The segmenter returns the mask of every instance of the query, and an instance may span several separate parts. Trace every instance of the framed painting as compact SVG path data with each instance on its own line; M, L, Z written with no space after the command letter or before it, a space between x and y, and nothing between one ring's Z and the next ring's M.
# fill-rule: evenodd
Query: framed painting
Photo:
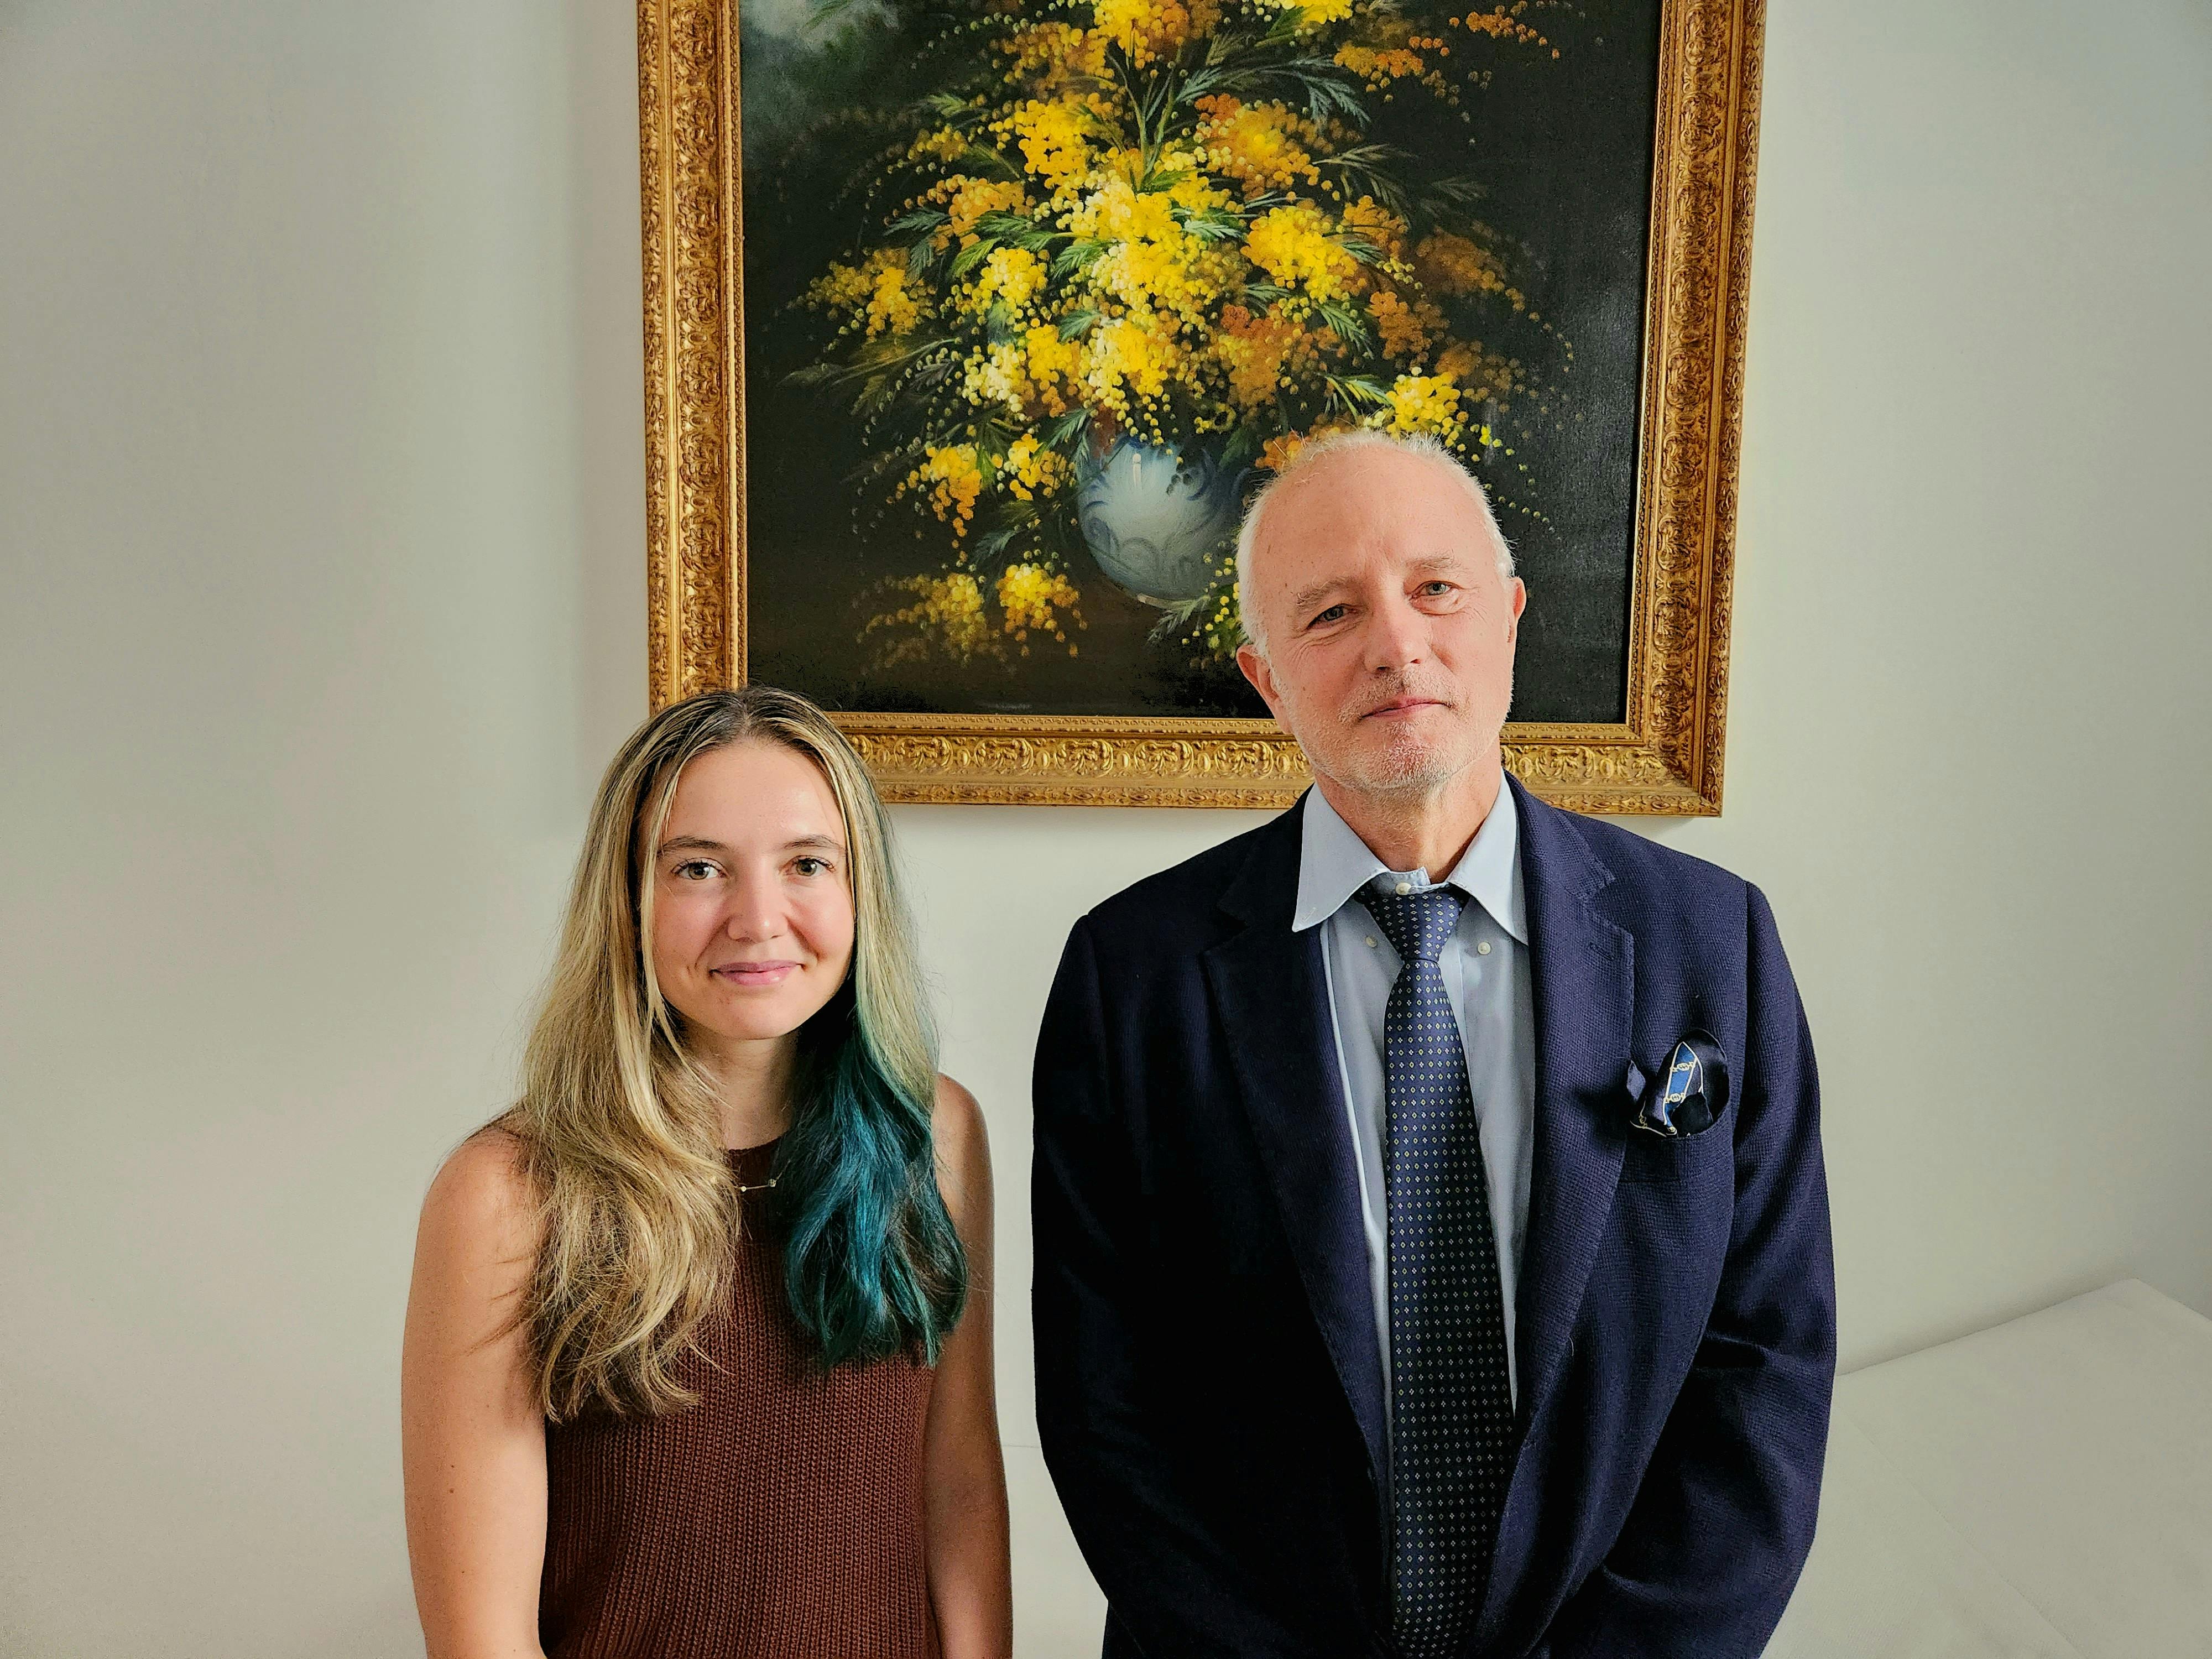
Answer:
M831 709L894 800L1276 806L1304 786L1304 762L1237 673L1232 532L1249 489L1316 434L1356 426L1432 434L1484 478L1528 587L1507 763L1546 798L1590 811L1704 814L1719 811L1762 0L639 0L651 684L654 702L754 677L799 690Z

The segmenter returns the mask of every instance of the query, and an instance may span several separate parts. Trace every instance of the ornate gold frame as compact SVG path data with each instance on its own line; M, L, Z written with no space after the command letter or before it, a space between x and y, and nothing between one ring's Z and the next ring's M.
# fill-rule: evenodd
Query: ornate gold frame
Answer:
M1591 812L1711 815L1720 809L1749 258L1765 0L1663 0L1626 721L1507 726L1507 763L1547 799ZM650 696L653 705L744 678L746 659L741 223L736 0L639 0ZM1293 800L1308 775L1294 741L1265 720L860 714L838 717L890 799L900 801L1273 807Z

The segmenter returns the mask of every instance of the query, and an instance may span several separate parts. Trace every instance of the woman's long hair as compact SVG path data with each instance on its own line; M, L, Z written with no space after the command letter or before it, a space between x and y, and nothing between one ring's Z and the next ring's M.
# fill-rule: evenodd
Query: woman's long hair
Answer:
M538 1404L556 1422L591 1407L657 1414L692 1403L676 1369L726 1288L740 1216L714 1088L687 1047L683 1017L665 1000L652 963L654 857L683 769L699 756L743 740L774 742L808 757L826 775L843 821L856 925L852 964L843 986L800 1030L792 1123L776 1153L775 1200L785 1231L788 1304L825 1366L915 1352L933 1361L965 1301L966 1261L937 1187L931 1127L937 1060L911 926L898 890L884 811L862 763L823 713L797 695L755 685L690 697L653 715L628 741L603 778L575 874L556 963L526 1052L522 1099L498 1121L521 1142L521 1164L539 1203L540 1246L519 1318L532 1350Z

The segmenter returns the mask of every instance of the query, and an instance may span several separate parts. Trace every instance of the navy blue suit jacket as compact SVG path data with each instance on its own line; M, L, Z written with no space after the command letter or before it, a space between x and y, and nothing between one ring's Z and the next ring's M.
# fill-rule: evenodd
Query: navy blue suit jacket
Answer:
M1108 1658L1343 1659L1388 1654L1383 1394L1349 1127L1333 1046L1318 930L1291 931L1301 841L1297 811L1111 898L1076 924L1050 995L1036 1060L1033 1195L1037 1407L1044 1452L1076 1536L1109 1601ZM1516 785L1534 1003L1534 1142L1530 1210L1517 1299L1518 1443L1487 1597L1470 1656L1754 1656L1761 1650L1796 1580L1814 1532L1834 1369L1832 1266L1813 1054L1801 1005L1763 896L1717 867L1533 799ZM1734 1072L1732 1098L1711 1129L1673 1141L1631 1130L1639 1091L1690 1030L1716 1036Z

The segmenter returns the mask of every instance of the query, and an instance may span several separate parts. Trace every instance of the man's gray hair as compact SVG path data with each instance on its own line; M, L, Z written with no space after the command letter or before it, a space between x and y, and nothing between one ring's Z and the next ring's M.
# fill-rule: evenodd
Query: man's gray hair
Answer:
M1495 548L1495 566L1502 585L1510 586L1516 574L1513 553L1498 525L1483 485L1461 459L1431 434L1395 434L1370 428L1331 431L1306 443L1252 498L1240 525L1236 550L1236 574L1240 621L1247 637L1264 657L1266 650L1251 601L1251 560L1262 515L1272 495L1328 457L1350 452L1381 447L1433 459L1449 470L1474 503Z

